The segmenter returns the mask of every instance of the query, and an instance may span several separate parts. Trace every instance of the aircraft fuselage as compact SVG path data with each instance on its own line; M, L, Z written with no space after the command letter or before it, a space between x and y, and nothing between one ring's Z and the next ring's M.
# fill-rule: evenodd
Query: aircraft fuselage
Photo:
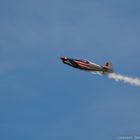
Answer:
M99 72L103 74L106 74L113 73L112 63L111 62L107 62L105 66L103 66L93 63L88 60L86 60L82 59L82 60L70 58L64 57L59 58L61 59L63 63L75 68L82 70L93 72Z

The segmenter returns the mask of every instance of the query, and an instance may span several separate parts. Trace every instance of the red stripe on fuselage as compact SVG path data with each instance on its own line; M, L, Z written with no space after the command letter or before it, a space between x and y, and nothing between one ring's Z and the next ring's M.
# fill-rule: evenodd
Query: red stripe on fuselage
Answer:
M78 61L74 61L77 63L82 65L89 66L89 64L82 62Z
M82 64L78 64L81 68L89 69L91 68L87 66Z
M77 61L75 61L77 64L83 68L92 69L88 66L90 65L83 62Z
M95 68L90 68L92 67L91 64L87 64L83 62L78 61L74 61L80 66L82 67L80 68L84 68L90 70L97 71L101 71L101 69L99 67L95 66L93 67Z

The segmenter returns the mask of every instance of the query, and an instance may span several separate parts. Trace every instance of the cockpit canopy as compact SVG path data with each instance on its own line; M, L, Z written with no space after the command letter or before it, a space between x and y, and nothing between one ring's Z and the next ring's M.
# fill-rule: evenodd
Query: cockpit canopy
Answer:
M91 63L87 60L83 59L81 61L88 64Z

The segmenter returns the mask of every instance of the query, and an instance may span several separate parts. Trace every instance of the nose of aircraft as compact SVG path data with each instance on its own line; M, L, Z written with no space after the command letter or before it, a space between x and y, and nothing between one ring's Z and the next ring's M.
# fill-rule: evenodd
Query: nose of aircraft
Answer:
M65 57L60 57L60 58L63 62L67 60L67 58Z

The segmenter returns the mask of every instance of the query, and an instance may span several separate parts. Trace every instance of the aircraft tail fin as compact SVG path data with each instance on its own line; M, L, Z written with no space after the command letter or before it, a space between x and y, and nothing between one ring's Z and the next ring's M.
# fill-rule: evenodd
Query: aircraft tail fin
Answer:
M113 69L113 66L111 61L107 62L106 61L105 67L110 68L108 69Z

